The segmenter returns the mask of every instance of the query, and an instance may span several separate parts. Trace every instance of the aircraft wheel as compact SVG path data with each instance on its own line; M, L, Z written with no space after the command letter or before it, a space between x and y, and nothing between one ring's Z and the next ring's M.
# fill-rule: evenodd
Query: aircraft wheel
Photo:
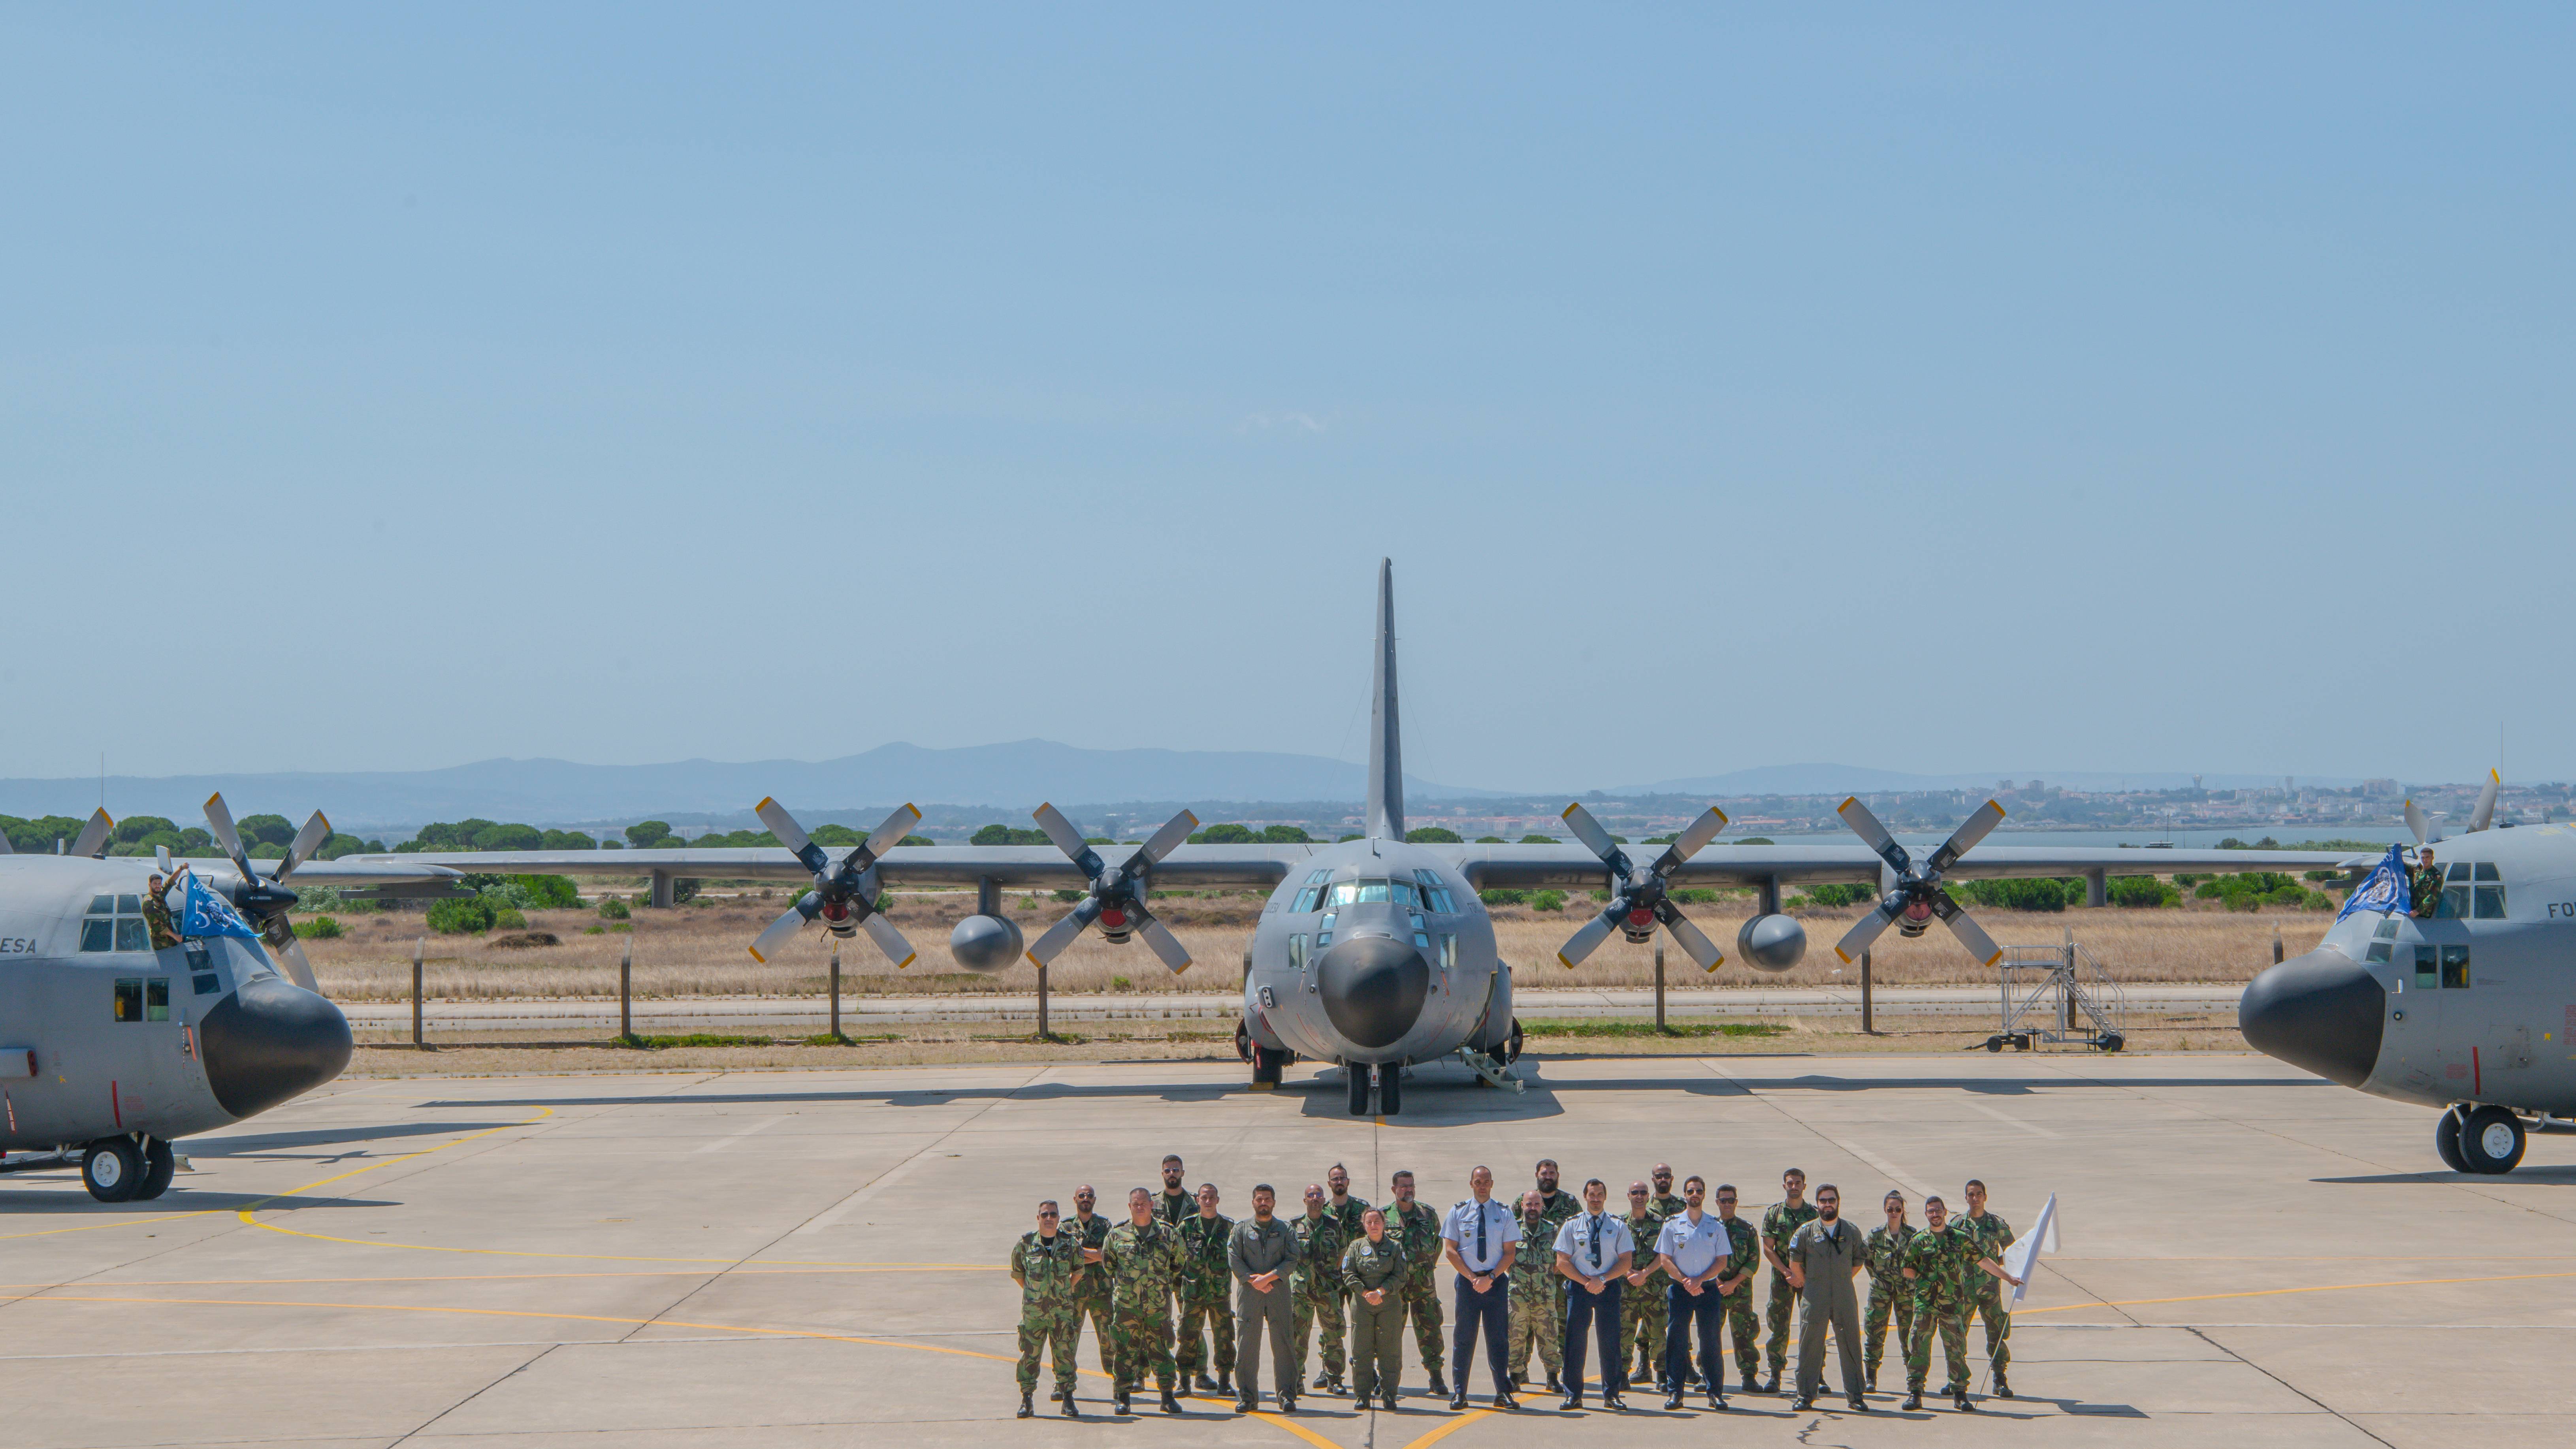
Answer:
M1369 1116L1371 1072L1369 1065L1354 1062L1344 1064L1348 1088L1348 1111L1354 1117Z
M82 1172L84 1185L95 1199L104 1203L118 1203L133 1199L145 1183L146 1169L142 1154L130 1138L105 1138L90 1145L83 1159Z
M2494 1175L2510 1172L2521 1160L2525 1147L2525 1132L2519 1118L2508 1109L2491 1105L2478 1108L2468 1114L2459 1130L2459 1145L2462 1158L2471 1172Z
M2462 1113L2458 1107L2445 1109L2436 1120L2436 1149L2442 1161L2454 1171L2464 1173L2471 1171L2461 1151L2460 1134Z
M1379 1094L1380 1116L1396 1116L1401 1110L1400 1086L1402 1066L1400 1062L1382 1063L1379 1069Z
M1501 1059L1506 1066L1516 1063L1524 1051L1525 1035L1521 1022L1516 1016L1512 1022L1510 1032L1505 1044Z
M165 1193L173 1181L176 1165L176 1152L166 1140L154 1139L143 1152L144 1169L140 1184L134 1195L135 1200L157 1199Z
M1283 1049L1272 1049L1256 1045L1252 1046L1252 1080L1257 1084L1277 1085L1283 1080L1285 1067L1292 1054Z

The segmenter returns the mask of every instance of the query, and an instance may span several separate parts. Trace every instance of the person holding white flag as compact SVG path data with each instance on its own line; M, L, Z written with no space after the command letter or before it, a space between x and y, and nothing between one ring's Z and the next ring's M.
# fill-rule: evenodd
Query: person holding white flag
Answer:
M2005 1375L2011 1360L2009 1345L2010 1317L2002 1296L2003 1283L1992 1275L1974 1275L1962 1306L1962 1332L1982 1317L1995 1395L2008 1400L2014 1396ZM2017 1237L2008 1222L1987 1210L1988 1191L1982 1180L1970 1179L1964 1188L1968 1211L1958 1219L1958 1228L1969 1236L1978 1258L2001 1262Z

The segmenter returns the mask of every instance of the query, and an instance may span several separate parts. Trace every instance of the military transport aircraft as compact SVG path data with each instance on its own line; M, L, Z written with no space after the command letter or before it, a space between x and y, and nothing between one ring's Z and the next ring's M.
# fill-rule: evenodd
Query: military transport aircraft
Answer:
M1780 910L1780 887L1792 883L1870 883L1883 898L1836 946L1849 962L1889 927L1911 938L1942 922L1978 961L1991 964L2001 951L1943 886L1951 878L2086 876L2098 903L2106 872L2296 870L2350 865L2347 853L1977 847L2005 813L1990 800L1929 856L1916 860L1856 797L1840 808L1861 843L1710 846L1726 821L1713 807L1649 860L1631 854L1577 803L1563 817L1579 845L1473 845L1406 842L1390 563L1380 567L1364 831L1338 844L1185 844L1198 821L1186 810L1130 851L1088 839L1052 805L1034 813L1054 847L899 846L920 813L900 808L869 838L836 859L772 799L756 809L783 847L443 853L373 857L484 872L651 878L663 904L676 877L809 881L811 888L750 945L756 959L771 960L814 922L844 940L864 930L900 970L916 960L912 946L874 906L889 886L976 887L980 908L951 933L951 955L963 969L986 973L1052 960L1086 929L1120 945L1137 938L1174 973L1193 964L1184 946L1150 911L1153 888L1260 888L1269 895L1242 966L1243 1013L1237 1036L1257 1086L1275 1084L1297 1056L1340 1067L1353 1114L1398 1113L1406 1067L1453 1059L1495 1085L1509 1085L1522 1034L1513 1014L1514 967L1500 959L1480 889L1604 886L1609 903L1558 951L1559 968L1574 969L1613 932L1641 944L1661 930L1706 971L1720 969L1725 954L1677 908L1674 892L1690 886L1754 887L1760 908L1737 934L1737 950L1756 970L1787 971L1804 956L1804 926ZM1004 888L1083 888L1075 908L1032 944L999 908Z
M2576 998L2565 965L2576 945L2576 829L2557 824L2490 829L2499 782L2493 772L2464 839L2433 838L2411 800L2406 811L2419 843L2430 843L2445 879L2432 917L2349 907L2315 950L2269 968L2251 983L2240 1000L2240 1030L2255 1048L2352 1088L2442 1110L2434 1128L2437 1153L2455 1171L2504 1174L2519 1164L2526 1146L2525 1117L2576 1116Z
M57 1166L78 1158L87 1190L107 1203L159 1197L179 1164L170 1140L247 1118L335 1078L349 1060L352 1036L343 1013L320 995L288 919L300 886L398 886L453 879L457 872L432 864L312 860L331 828L317 811L270 872L260 873L247 856L220 794L205 805L210 830L228 858L186 862L194 876L266 941L210 931L156 951L144 909L149 876L174 870L170 857L105 857L113 821L100 809L65 854L15 855L0 835L0 1153L0 1171Z

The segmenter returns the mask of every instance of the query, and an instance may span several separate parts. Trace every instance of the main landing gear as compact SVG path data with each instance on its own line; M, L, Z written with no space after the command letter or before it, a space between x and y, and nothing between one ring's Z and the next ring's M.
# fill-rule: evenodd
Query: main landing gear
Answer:
M2494 1175L2509 1173L2519 1164L2526 1146L2526 1131L2519 1117L2507 1108L2491 1105L2458 1104L2443 1113L2436 1123L2436 1148L2445 1163L2458 1172Z
M1349 1114L1355 1117L1370 1117L1371 1086L1375 1085L1378 1111L1375 1115L1392 1116L1400 1114L1402 1067L1400 1063L1371 1064L1344 1062L1344 1068L1348 1090Z
M168 1189L176 1169L176 1155L168 1142L162 1139L121 1136L100 1139L88 1145L81 1162L84 1187L100 1202L112 1203L159 1198Z

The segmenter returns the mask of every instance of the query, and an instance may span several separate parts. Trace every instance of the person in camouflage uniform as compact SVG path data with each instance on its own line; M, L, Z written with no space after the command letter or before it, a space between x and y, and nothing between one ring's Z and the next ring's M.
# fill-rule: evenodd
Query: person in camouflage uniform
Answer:
M1051 1399L1061 1403L1065 1416L1079 1417L1074 1395L1078 1325L1076 1298L1085 1275L1080 1239L1059 1230L1060 1214L1054 1199L1039 1203L1036 1230L1023 1236L1013 1247L1008 1271L1023 1292L1018 1338L1017 1379L1021 1396L1017 1417L1033 1416L1033 1398L1042 1350L1052 1352L1055 1386Z
M1902 1191L1890 1191L1884 1199L1885 1225L1870 1230L1866 1240L1866 1259L1871 1279L1863 1326L1865 1373L1871 1389L1875 1389L1887 1332L1893 1319L1900 1359L1907 1353L1913 1316L1912 1294L1902 1275L1902 1250L1920 1231L1906 1219L1907 1203Z
M2410 874L2411 916L2420 919L2432 919L2437 916L2442 898L2443 884L2442 871L2435 861L2435 853L2429 845L2420 849L2417 867Z
M1684 1211L1687 1205L1686 1200L1674 1192L1674 1171L1668 1163L1657 1163L1650 1174L1653 1187L1650 1205L1658 1215L1667 1218Z
M1534 1346L1547 1374L1546 1390L1561 1394L1560 1351L1563 1315L1557 1305L1554 1284L1564 1281L1554 1270L1552 1251L1534 1250L1518 1254L1510 1271L1508 1319L1508 1366L1514 1388L1525 1387L1530 1354ZM1552 1243L1555 1228L1546 1225L1542 1195L1534 1189L1523 1196L1520 1206L1520 1225L1523 1243Z
M1972 1235L1950 1222L1941 1198L1926 1199L1927 1228L1906 1245L1902 1255L1902 1273L1914 1289L1914 1318L1907 1346L1908 1396L1904 1408L1919 1409L1928 1372L1932 1338L1937 1331L1942 1343L1950 1379L1946 1391L1961 1412L1974 1412L1966 1357L1965 1302L1973 1276L1983 1275L2015 1282L1999 1263L1979 1255Z
M1775 1393L1786 1361L1793 1309L1799 1295L1792 1285L1783 1254L1799 1228L1819 1215L1815 1207L1804 1200L1805 1174L1794 1167L1783 1174L1784 1200L1766 1209L1761 1224L1764 1256L1772 1268L1766 1316L1769 1335L1764 1349L1768 1374L1763 1390Z
M1582 1213L1579 1195L1560 1189L1561 1170L1554 1159L1539 1159L1534 1166L1534 1180L1542 1205L1543 1236L1523 1239L1552 1245L1563 1224ZM1568 1281L1551 1270L1549 1287L1561 1342L1562 1321L1566 1308ZM1546 1255L1552 1260L1552 1251Z
M1161 1392L1161 1408L1168 1414L1180 1414L1172 1352L1170 1306L1178 1263L1178 1242L1173 1229L1156 1218L1152 1192L1139 1186L1130 1193L1130 1221L1109 1231L1102 1252L1112 1282L1113 1390L1116 1412L1127 1413L1131 1394L1150 1370Z
M1087 1270L1077 1288L1075 1303L1076 1333L1087 1319L1091 1327L1103 1375L1114 1375L1111 1346L1109 1274L1102 1260L1101 1249L1113 1224L1109 1218L1095 1211L1096 1193L1091 1184L1078 1185L1073 1195L1075 1217L1063 1225L1063 1230L1074 1235L1080 1243Z
M1178 1223L1179 1264L1174 1286L1178 1312L1176 1363L1181 1380L1203 1392L1230 1393L1236 1361L1235 1325L1230 1292L1233 1285L1226 1257L1236 1221L1218 1212L1219 1192L1213 1183L1203 1183L1196 1194L1197 1212ZM1209 1377L1209 1338L1213 1339L1214 1378Z
M1183 1159L1177 1154L1168 1154L1162 1160L1160 1167L1164 1187L1155 1201L1156 1216L1168 1225L1176 1227L1196 1210L1196 1197L1183 1187L1184 1167Z
M1393 1211L1388 1214L1389 1233L1397 1235L1410 1266L1401 1294L1405 1310L1412 1320L1419 1357L1425 1367L1431 1392L1445 1397L1449 1391L1444 1377L1443 1310L1435 1279L1443 1248L1440 1215L1415 1200L1415 1184L1412 1172L1399 1169L1392 1177Z
M1748 1393L1755 1391L1760 1360L1759 1319L1753 1304L1753 1282L1762 1258L1762 1240L1754 1225L1738 1215L1739 1194L1732 1184L1720 1184L1715 1195L1717 1213L1728 1232L1733 1248L1727 1273L1718 1283L1725 1300L1724 1321L1739 1371L1742 1389Z
M2005 1373L2011 1361L2009 1338L2011 1324L2000 1281L1989 1274L1972 1277L1963 1305L1962 1328L1981 1317L1993 1380L1992 1391L1998 1398L2014 1398ZM1969 1210L1957 1220L1957 1226L1972 1235L1979 1257L2001 1263L2006 1249L2016 1241L2016 1233L2000 1216L1986 1211L1987 1189L1983 1181L1971 1179L1964 1187Z
M1625 1276L1621 1297L1622 1320L1619 1340L1624 1351L1636 1354L1639 1366L1624 1376L1632 1384L1654 1383L1659 1390L1665 1390L1665 1351L1668 1327L1666 1290L1671 1281L1655 1258L1654 1247L1667 1215L1654 1209L1648 1183L1633 1182L1628 1191L1629 1209L1624 1219L1636 1246L1631 1272Z
M1338 1217L1328 1211L1326 1190L1311 1183L1304 1192L1305 1213L1290 1222L1299 1244L1300 1258L1291 1278L1294 1358L1299 1379L1304 1377L1310 1335L1320 1326L1321 1371L1313 1381L1313 1389L1343 1391L1346 1321L1343 1306L1342 1252L1347 1240Z

